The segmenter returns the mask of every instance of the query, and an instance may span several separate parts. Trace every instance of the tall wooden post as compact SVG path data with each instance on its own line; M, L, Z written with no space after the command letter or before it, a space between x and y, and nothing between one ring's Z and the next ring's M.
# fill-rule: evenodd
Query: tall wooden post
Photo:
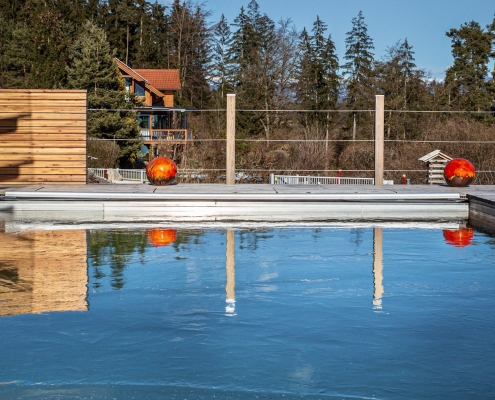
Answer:
M376 95L375 106L375 161L374 184L376 186L383 186L384 162L384 95Z
M235 94L227 94L227 116L226 149L226 185L235 185L235 106Z

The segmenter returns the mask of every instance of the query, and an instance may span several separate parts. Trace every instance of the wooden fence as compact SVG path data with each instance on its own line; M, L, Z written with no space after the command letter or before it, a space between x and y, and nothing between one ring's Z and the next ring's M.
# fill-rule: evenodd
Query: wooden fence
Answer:
M86 147L87 127L87 92L82 90L24 90L0 89L0 184L62 183L67 184L77 184L86 183L87 152Z

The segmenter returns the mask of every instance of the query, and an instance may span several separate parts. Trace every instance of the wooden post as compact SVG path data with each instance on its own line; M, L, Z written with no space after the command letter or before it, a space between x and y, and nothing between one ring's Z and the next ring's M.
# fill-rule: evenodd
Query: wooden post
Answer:
M226 185L235 185L235 94L227 94L227 116L226 149Z
M376 95L375 98L376 99L375 106L375 161L374 184L376 186L383 186L384 164L384 95Z

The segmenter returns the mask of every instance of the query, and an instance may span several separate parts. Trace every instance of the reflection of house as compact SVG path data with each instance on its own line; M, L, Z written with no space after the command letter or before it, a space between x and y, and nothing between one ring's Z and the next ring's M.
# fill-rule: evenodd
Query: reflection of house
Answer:
M150 145L156 144L161 140L166 141L171 144L183 144L192 139L191 132L187 130L186 117L186 109L174 107L174 94L181 89L181 85L178 70L162 69L132 69L120 60L116 59L115 60L123 78L125 79L127 91L134 94L142 99L144 106L137 108L138 116L141 128L141 135L145 144Z
M445 184L445 179L443 173L446 165L452 158L438 150L433 151L418 159L428 164L428 184Z
M0 316L58 311L84 311L88 310L87 297L87 257L86 234L85 230L74 230L64 231L39 231L18 235L10 235L0 232L2 255L0 262Z

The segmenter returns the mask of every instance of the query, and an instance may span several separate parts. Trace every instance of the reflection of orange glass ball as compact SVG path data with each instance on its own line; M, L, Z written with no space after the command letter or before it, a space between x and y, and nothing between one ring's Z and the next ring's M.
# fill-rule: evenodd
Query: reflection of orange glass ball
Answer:
M452 159L444 168L444 176L448 185L456 187L463 187L469 185L475 177L475 169L473 165L468 160L461 158Z
M177 231L173 229L168 229L156 228L154 229L150 229L147 233L147 237L148 243L155 247L163 246L167 246L174 242L177 238Z
M167 185L173 182L175 178L177 171L177 167L175 163L170 159L166 157L161 156L156 158L149 162L146 168L146 173L149 180L151 184L158 186Z
M474 230L471 228L460 228L462 229L454 230L448 229L443 231L443 235L445 240L447 244L457 247L464 247L470 245L474 236Z

